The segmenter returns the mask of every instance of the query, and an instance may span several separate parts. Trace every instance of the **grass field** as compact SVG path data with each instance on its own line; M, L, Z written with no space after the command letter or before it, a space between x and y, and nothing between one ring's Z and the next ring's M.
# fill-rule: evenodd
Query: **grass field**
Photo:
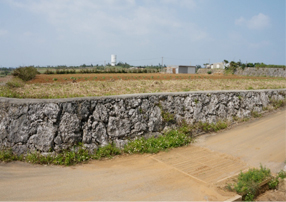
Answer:
M169 74L151 73L143 74L145 73L140 74L136 73L135 74L131 73L125 74L114 74L109 73L105 74L65 74L47 75L43 74L35 76L37 77L33 80L28 82L29 84L44 83L54 83L55 81L58 83L69 83L74 80L77 82L88 81L104 81L127 80L137 80L135 81L142 80L171 80L194 79L210 79L215 80L220 79L218 80L225 79L257 79L262 80L268 78L262 77L248 77L244 76L226 75L228 76L220 75L210 75L188 74Z
M170 92L204 91L207 90L242 90L265 89L277 89L286 88L286 78L247 77L237 76L232 75L228 76L202 75L190 75L186 74L182 75L153 73L155 74L93 74L49 75L38 75L35 79L30 81L25 84L21 83L17 83L13 86L13 79L11 84L0 87L0 96L5 97L28 98L60 98L81 97L102 96L128 94L145 93Z

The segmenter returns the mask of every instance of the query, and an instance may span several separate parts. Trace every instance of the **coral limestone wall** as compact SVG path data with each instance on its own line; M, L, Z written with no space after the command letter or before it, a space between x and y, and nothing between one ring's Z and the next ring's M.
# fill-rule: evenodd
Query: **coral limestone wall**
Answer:
M137 137L158 135L170 123L164 120L164 114L170 114L174 123L184 120L190 124L201 121L204 122L215 122L222 119L227 119L231 120L234 116L239 117L249 117L252 111L259 112L268 105L271 99L285 99L286 89L279 90L230 91L189 92L183 93L169 93L147 94L101 97L45 100L0 98L0 147L11 147L15 153L25 153L28 151L36 151L45 152L54 151L58 152L64 149L67 149L81 141L88 149L93 150L110 142L114 142L119 146L125 143L130 139Z
M237 70L234 74L237 75L254 76L258 76L275 77L286 77L286 69L284 68L258 68L252 67L254 68L247 67L249 68L241 69L241 68Z

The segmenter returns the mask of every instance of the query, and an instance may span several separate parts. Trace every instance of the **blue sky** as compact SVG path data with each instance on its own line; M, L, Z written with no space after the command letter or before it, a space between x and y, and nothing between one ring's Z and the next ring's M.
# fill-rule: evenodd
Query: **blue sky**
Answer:
M116 54L118 61L126 62L135 65L157 65L163 56L165 65L195 65L207 63L221 62L225 59L246 62L263 62L267 64L285 64L285 0L0 0L0 67L14 67L28 65L61 65L102 64L110 61L110 54Z

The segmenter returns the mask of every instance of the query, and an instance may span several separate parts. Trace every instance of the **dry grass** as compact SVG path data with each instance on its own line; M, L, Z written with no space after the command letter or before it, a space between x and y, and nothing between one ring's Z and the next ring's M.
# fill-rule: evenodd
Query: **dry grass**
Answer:
M117 73L119 74L106 73L101 74L65 74L47 75L43 74L37 75L35 79L29 81L28 84L45 83L54 83L55 81L58 83L69 83L76 79L77 82L88 81L99 81L122 80L171 80L194 79L220 79L218 80L225 79L258 79L263 80L268 78L264 77L252 77L233 75L222 75L214 74L210 75L206 74L205 75L199 74L171 74L149 73L131 73L125 74Z
M59 98L78 97L101 96L126 94L145 93L168 92L199 91L212 90L241 90L264 89L273 89L286 88L286 79L219 79L215 80L211 79L193 79L189 80L185 79L186 80L133 80L125 81L127 80L104 81L88 81L73 83L62 83L58 82L50 83L27 84L23 87L13 89L13 92L24 98Z

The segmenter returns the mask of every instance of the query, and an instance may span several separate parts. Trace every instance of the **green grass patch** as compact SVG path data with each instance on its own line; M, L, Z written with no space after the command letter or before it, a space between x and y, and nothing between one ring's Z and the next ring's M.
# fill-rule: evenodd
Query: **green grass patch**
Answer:
M6 83L6 86L10 88L16 88L23 87L25 84L25 82L21 79L17 77L15 77L13 78Z
M13 161L22 160L23 158L23 156L18 156L13 154L12 149L2 149L4 150L0 150L0 161L4 162L8 162Z
M279 178L281 179L285 179L286 177L286 172L282 170L281 171L277 173L276 177L274 177L271 173L270 169L266 168L261 165L259 169L255 168L251 169L244 173L240 173L235 184L226 184L225 188L230 191L235 191L239 194L243 196L242 200L247 201L252 201L260 194L260 190L262 190L266 188L272 189L276 189L279 184ZM269 178L271 180L265 185L262 186L265 188L259 187L263 185L261 183ZM264 187L267 186L269 187Z
M99 148L92 155L83 147L81 145L74 147L72 151L68 151L66 150L62 152L57 154L53 154L43 155L38 152L30 153L25 156L18 156L14 154L11 149L2 149L0 152L0 161L6 162L13 161L23 161L36 164L44 164L65 165L67 166L76 164L86 162L91 159L97 159L108 158L125 153L131 154L132 153L157 153L164 150L171 148L179 147L188 144L192 142L192 138L181 129L176 130L172 130L157 138L153 137L149 138L150 139L142 138L131 141L122 149L117 148L114 144L110 144L104 147Z
M241 172L238 177L238 181L234 188L237 193L243 195L243 200L248 201L253 201L256 196L257 196L259 189L259 184L268 178L271 177L270 169L268 169L262 166L260 166L260 169L253 168L248 171L244 173Z
M92 158L94 159L109 158L110 158L116 155L118 155L122 154L122 150L116 147L115 146L114 144L110 144L104 147L99 148L93 156L92 154Z
M282 179L285 179L286 177L286 171L282 170L278 173L278 177Z
M210 123L204 122L206 123L199 122L196 127L201 130L205 132L216 132L220 130L224 129L228 127L228 122L223 121L219 121L216 123Z
M140 138L136 140L129 142L124 148L124 152L127 153L131 154L136 153L157 153L161 151L163 151L170 148L174 148L190 144L192 142L192 138L190 136L179 129L180 130L172 130L163 135L156 138L152 137L148 139L144 138Z

